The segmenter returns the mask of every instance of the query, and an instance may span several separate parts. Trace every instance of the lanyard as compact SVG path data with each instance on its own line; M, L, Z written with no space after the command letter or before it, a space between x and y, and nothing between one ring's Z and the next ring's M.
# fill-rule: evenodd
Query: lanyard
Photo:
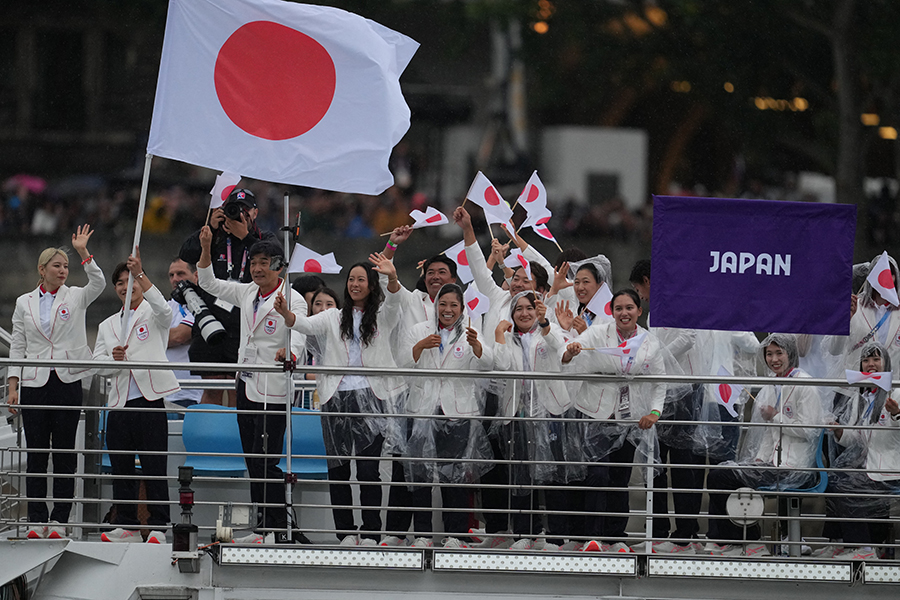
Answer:
M882 326L889 317L892 312L888 309L878 322L871 330L868 334L861 339L857 344L855 344L851 350L851 352L858 350L860 348L874 337L876 333Z
M227 265L229 277L234 279L233 274L232 245L232 241L229 236L226 241L227 252L226 250L227 258ZM238 280L242 280L245 272L247 257L247 249L245 248L243 252L241 264L241 268Z

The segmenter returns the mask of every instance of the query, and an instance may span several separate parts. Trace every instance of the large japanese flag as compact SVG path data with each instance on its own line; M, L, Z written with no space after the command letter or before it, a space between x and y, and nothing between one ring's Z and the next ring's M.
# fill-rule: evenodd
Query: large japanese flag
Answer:
M896 286L891 269L888 255L886 250L879 258L867 277L867 280L874 289L879 292L882 298L895 306L900 305L900 301L896 290Z
M409 128L410 113L400 89L399 77L419 46L414 40L369 20L339 9L275 0L170 0L147 153L263 180L353 193L378 194L394 182L387 163L392 149Z
M289 273L313 273L336 274L340 273L342 267L337 263L333 253L329 253L325 256L297 243L292 254L288 270Z

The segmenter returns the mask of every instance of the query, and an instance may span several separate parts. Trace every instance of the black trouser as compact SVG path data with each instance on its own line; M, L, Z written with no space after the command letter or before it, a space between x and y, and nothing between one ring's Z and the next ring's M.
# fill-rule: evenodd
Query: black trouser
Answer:
M267 479L265 482L250 482L250 502L278 504L278 507L260 507L257 517L257 528L270 529L285 529L287 525L287 516L285 504L285 486L284 473L278 466L284 446L284 435L286 427L286 406L282 403L265 403L253 402L247 398L245 381L239 379L237 387L237 401L236 405L238 410L265 410L266 414L238 414L238 424L243 452L247 454L268 454L267 458L253 458L245 456L249 478Z
M699 515L702 499L703 469L684 465L703 465L706 459L696 456L691 450L676 448L660 442L660 466L659 473L654 479L653 509L654 515L652 533L653 538L669 538L670 520L668 516L668 474L671 473L672 487L699 491L693 492L672 492L674 509L677 514L688 515ZM695 538L699 531L698 517L675 517L676 528L671 537L676 538ZM675 466L665 467L667 462Z
M114 500L139 500L140 479L135 477L135 451L140 458L142 475L150 477L165 476L167 472L167 456L163 454L146 454L145 451L166 452L168 432L167 416L163 410L163 402L159 400L148 400L142 397L128 400L125 405L125 409L144 409L140 410L110 410L107 422L107 445L110 450L128 450L130 454L109 453L113 474L119 477L112 482ZM146 479L145 484L149 514L148 526L166 528L170 521L168 502L168 482L161 479ZM139 524L136 503L116 503L116 514L111 523L135 529Z
M881 522L837 521L834 526L840 533L834 537L841 537L844 543L867 546L882 543L886 538L891 502L890 498L877 498L835 496L829 497L826 504L827 514L832 514L839 518L874 518L885 519ZM829 475L829 482L826 493L853 493L896 494L898 490L896 486L900 481L876 481L871 479L864 473L840 473L836 472Z
M585 518L586 534L593 538L625 538L629 509L629 492L603 489L609 487L627 488L631 476L632 466L609 466L602 463L633 463L635 448L630 442L624 441L622 447L614 451L602 459L602 462L588 467L585 485L598 489L585 492L585 510L595 513L595 516ZM604 512L623 513L622 515L612 515L602 516Z
M481 489L481 496L483 508L502 512L484 512L486 533L496 533L506 531L509 526L509 517L507 512L510 506L510 494L508 489L487 487ZM509 472L507 464L497 463L480 478L481 483L487 485L509 485ZM489 434L489 440L495 457L501 458L507 455L504 450L498 436L490 434L494 421L483 421L485 429ZM497 395L487 392L485 416L497 416L499 399Z
M441 513L444 531L449 534L461 534L468 535L469 525L469 516L467 512L461 511L451 511L445 510ZM447 509L464 509L469 508L469 494L467 489L443 486L440 489L443 507ZM432 506L432 487L420 487L411 492L411 498L414 506L421 508L427 508ZM432 516L430 512L424 511L417 511L414 515L414 527L417 534L423 534L432 531Z
M363 449L355 451L358 456L365 457L355 459L356 467L356 478L360 485L360 502L362 506L362 524L360 531L376 532L381 530L382 522L380 513L382 494L380 482L379 463L384 438L379 435L372 444ZM336 483L350 481L351 469L349 460L336 467L329 467L328 471L330 498L334 506L344 505L349 506L353 505L352 490L350 484ZM332 508L336 530L356 531L352 508ZM362 537L378 540L381 536L375 534L362 534ZM337 537L342 540L348 534L338 532Z
M415 531L430 531L431 515L426 512L424 519L417 511L414 516L413 511L401 509L419 505L408 485L392 485L389 490L388 503L389 508L386 515L386 531L398 537L405 537L415 519ZM391 482L404 484L406 481L403 463L399 454L394 454L391 464ZM419 529L420 519L427 520L428 529Z
M38 388L20 387L20 399L22 419L27 446L31 450L55 449L73 451L80 414L79 410L57 410L41 408L23 408L29 405L82 406L82 386L81 381L66 384L60 381L55 371L50 371L48 383ZM27 510L29 522L45 523L51 520L61 523L68 522L72 504L68 500L74 497L75 479L70 476L76 472L77 454L73 452L67 453L53 452L53 491L54 503L52 513L48 513L47 503L43 500L29 501ZM28 451L26 473L46 475L50 453ZM47 477L27 477L26 484L26 495L33 498L47 498Z

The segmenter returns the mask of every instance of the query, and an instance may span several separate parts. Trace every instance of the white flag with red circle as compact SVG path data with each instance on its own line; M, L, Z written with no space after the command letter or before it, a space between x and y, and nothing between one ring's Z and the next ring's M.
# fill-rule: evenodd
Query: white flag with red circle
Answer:
M455 262L457 266L457 279L463 283L468 283L474 280L465 251L465 242L463 240L442 253Z
M869 381L874 385L890 393L892 388L892 372L878 372L866 373L858 371L849 370L845 370L846 376L848 383L856 383L864 381Z
M470 284L467 288L464 294L464 302L469 318L474 319L486 313L490 307L490 301L488 297L478 291L477 286Z
M410 215L415 221L411 228L415 229L446 224L450 221L443 213L432 207L427 207L425 212L415 209L409 213Z
M631 357L636 353L646 336L646 331L624 341L616 347L612 348L594 348L595 352L622 357Z
M215 209L221 207L240 182L242 177L237 174L226 172L217 175L214 186L211 191L210 209Z
M261 180L346 192L377 195L394 182L387 163L393 147L409 129L410 111L401 93L399 78L419 46L414 40L371 21L340 9L275 0L170 0L147 153L214 169L230 171Z
M337 263L333 253L329 253L325 255L320 254L299 244L295 244L288 270L289 273L313 273L336 274L340 273L342 267Z
M517 199L517 203L523 207L528 215L537 214L541 213L547 209L547 194L546 189L535 170Z
M512 218L513 214L512 210L493 185L483 173L479 171L474 179L466 196L467 199L472 201L483 209L486 221L490 224L507 224Z
M516 249L511 250L510 254L504 259L504 265L512 269L520 268L520 267L524 269L527 277L530 281L533 278L529 261L524 256L520 249L516 248Z
M732 417L737 417L737 412L735 405L740 397L743 390L742 386L738 384L732 384L723 383L719 384L713 384L714 394L718 403L725 408ZM733 375L724 366L720 366L718 372L718 376L729 377Z
M597 291L588 303L585 308L589 311L594 314L597 319L609 321L613 319L611 303L613 296L608 285L604 282Z
M879 258L867 277L867 282L887 301L895 306L900 306L900 302L896 289L896 285L889 260L886 250Z

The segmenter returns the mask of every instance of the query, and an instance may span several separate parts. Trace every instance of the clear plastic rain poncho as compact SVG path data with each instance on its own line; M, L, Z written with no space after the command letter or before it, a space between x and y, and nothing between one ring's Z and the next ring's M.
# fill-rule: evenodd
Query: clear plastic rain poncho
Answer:
M592 265L599 276L598 283L602 285L604 282L612 291L612 270L611 263L605 255L602 254L580 261L569 263L569 268L567 277L570 281L574 280L579 269L586 264Z
M850 321L850 336L831 336L827 343L828 349L831 354L843 355L843 360L834 365L834 371L829 375L833 378L844 378L844 369L858 370L860 362L860 351L865 344L872 341L881 343L887 350L896 365L900 359L900 311L892 305L878 305L874 299L874 290L869 282L865 281L858 295L857 310ZM900 294L900 271L893 257L888 257L889 262L898 294ZM833 390L848 397L855 396L856 390L851 387L841 387ZM868 265L869 272L874 267L880 256L876 256ZM900 373L893 373L894 384L900 382ZM843 402L839 399L837 403Z
M582 456L577 423L551 420L530 421L517 420L508 422L496 421L492 427L501 441L505 459L529 462L510 464L511 482L518 485L562 483L584 479L585 468L581 465L572 465L569 461L580 461ZM561 328L551 323L550 333L545 337L536 321L528 332L511 331L505 334L505 344L495 344L495 370L514 371L560 372L561 368L560 357L565 344ZM572 417L571 402L564 380L509 380L500 380L500 411L503 416L548 419L561 416ZM508 320L512 322L515 308L520 299L529 296L534 300L535 292L521 292L512 298ZM530 494L531 490L514 490L513 495Z
M830 444L832 468L866 469L866 472L830 473L828 491L843 495L826 498L838 517L860 518L869 516L888 517L890 513L890 500L885 498L853 497L854 494L880 493L891 493L900 486L900 422L893 420L885 405L891 394L876 386L872 388L856 388L857 395L841 406L834 419L837 423L844 426L866 426L874 429L836 429L832 435L836 443ZM868 342L861 350L861 359L878 355L882 358L881 372L891 371L892 363L889 353L879 342Z
M642 431L635 422L655 409L664 411L669 385L656 382L619 382L601 383L585 381L573 383L572 392L576 409L589 418L581 421L584 460L598 462L621 447L627 441L636 447L635 463L658 462L657 426ZM646 336L633 356L628 358L599 353L592 350L584 350L572 360L568 368L573 372L623 375L666 374L665 352L654 335L638 326L634 336L642 335ZM588 348L613 348L619 345L616 322L596 322L575 340ZM672 402L678 402L690 387L674 384L671 388ZM672 357L670 366L677 374L680 370Z
M410 434L405 455L409 457L430 459L434 460L404 462L407 479L410 483L469 483L477 480L494 465L488 461L494 458L491 446L481 421L469 417L484 415L486 383L483 379L412 377L409 382L410 392L407 401L407 412L420 415L445 415L462 417L457 419L413 418L410 427ZM404 353L403 365L411 368L469 370L489 370L494 365L491 347L482 339L482 357L476 357L466 338L466 311L462 311L456 322L447 331L447 342L439 347L423 350L417 362L413 360L412 347L426 337L441 331L437 307L444 294L457 294L463 307L463 292L457 284L445 284L436 297L433 322L420 323L412 327L405 333L400 352Z
M798 425L823 425L825 420L820 399L815 387L790 385L790 378L810 377L799 369L799 357L796 338L793 334L774 333L768 336L759 346L760 357L764 360L766 349L773 344L784 350L787 356L786 376L776 378L778 382L762 387L753 403L751 423L769 423L773 425L748 427L740 442L736 464L744 467L781 467L765 478L781 489L803 487L816 476L814 471L796 471L797 468L815 468L819 437L823 430L816 427L794 427ZM758 481L757 473L752 473L746 484L751 487ZM779 427L780 423L791 427ZM735 464L731 462L726 462L722 465Z

